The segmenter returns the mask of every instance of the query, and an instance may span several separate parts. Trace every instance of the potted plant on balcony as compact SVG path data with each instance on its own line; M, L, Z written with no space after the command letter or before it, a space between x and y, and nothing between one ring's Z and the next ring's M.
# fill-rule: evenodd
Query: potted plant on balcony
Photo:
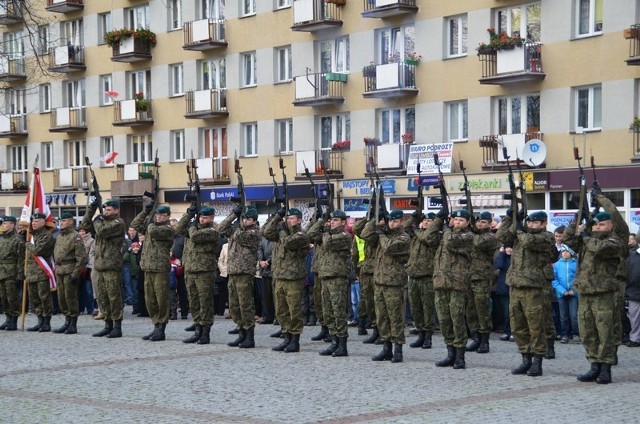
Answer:
M364 137L364 140L363 140L366 146L378 146L381 144L379 139L375 138L368 137Z
M500 50L510 50L516 47L522 47L525 41L526 40L516 35L511 36L504 32L499 34L495 30L494 28L488 28L487 31L490 38L488 45L483 42L479 44L476 50L478 55L485 54L493 54Z
M144 98L144 93L140 92L136 93L135 93L134 97L136 109L136 111L143 112L149 111L148 110L150 104L150 100Z
M132 37L138 39L142 40L148 43L150 47L155 47L157 43L156 33L142 27L135 30L124 28L107 32L104 36L104 40L110 47L114 48L120 45L121 41Z
M410 132L406 132L401 136L403 144L413 144L414 142L414 137L413 133Z
M635 115L632 121L629 125L629 130L630 132L639 133L640 131L640 117L636 116Z
M369 64L363 67L363 77L368 78L375 78L376 74L376 66L372 60Z
M423 57L415 52L411 52L413 53L407 53L405 59L405 64L414 65L418 65L422 58Z
M336 151L349 150L350 150L350 140L344 140L334 143L332 146L332 150Z

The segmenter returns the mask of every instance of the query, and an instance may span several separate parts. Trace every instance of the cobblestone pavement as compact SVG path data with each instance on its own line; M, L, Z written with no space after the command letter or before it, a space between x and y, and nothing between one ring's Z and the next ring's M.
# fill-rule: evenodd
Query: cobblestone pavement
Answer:
M446 355L441 335L434 336L434 349L412 349L405 345L403 364L375 363L369 359L381 346L363 345L354 328L350 328L349 358L320 357L318 351L325 348L325 343L309 341L320 327L306 327L301 338L301 352L288 354L270 350L279 340L267 337L276 327L260 324L256 328L256 348L247 350L227 347L226 343L234 338L226 332L234 326L230 320L218 319L212 330L212 344L203 346L182 344L188 320L171 321L167 328L167 341L153 343L139 339L151 329L149 318L132 317L128 307L123 324L124 338L111 340L90 337L104 324L87 316L79 317L79 335L61 335L50 333L0 332L0 423L102 423L118 421L140 423L282 423L323 423L390 422L414 423L499 422L638 422L640 407L640 348L621 347L619 351L620 365L612 369L614 384L579 383L574 376L588 369L582 346L577 344L556 344L557 359L543 361L544 376L536 378L510 375L510 370L520 359L514 343L502 342L492 333L490 354L467 353L467 370L440 369L433 363ZM51 319L54 328L64 319L59 315ZM35 323L35 316L27 316L26 327Z

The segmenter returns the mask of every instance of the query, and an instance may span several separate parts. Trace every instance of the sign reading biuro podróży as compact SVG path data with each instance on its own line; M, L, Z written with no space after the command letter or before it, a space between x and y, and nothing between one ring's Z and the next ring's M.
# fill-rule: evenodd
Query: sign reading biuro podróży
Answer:
M419 161L421 168L421 174L438 174L438 168L434 162L432 154L437 153L440 161L440 168L443 173L452 173L453 143L440 143L438 144L425 144L411 145L407 162L407 175L417 175L417 164Z

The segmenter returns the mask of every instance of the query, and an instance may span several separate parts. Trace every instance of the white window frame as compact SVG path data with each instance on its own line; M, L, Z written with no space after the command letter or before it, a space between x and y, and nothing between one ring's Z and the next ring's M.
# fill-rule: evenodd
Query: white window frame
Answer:
M377 117L377 133L381 143L388 144L399 144L402 140L402 135L409 132L415 135L415 106L405 106L407 107L386 108L378 109L376 113ZM397 116L399 126L396 134L395 121ZM410 121L413 114L413 122Z
M6 102L6 112L8 115L13 117L18 116L22 116L27 114L27 97L25 89L16 89L10 88L6 90L5 94Z
M496 31L498 34L503 32L511 36L518 36L532 42L540 42L540 32L541 22L536 25L532 25L536 22L530 19L533 11L537 8L541 19L541 1L532 3L499 9L495 13ZM531 29L535 31L528 30L531 23Z
M574 88L574 108L575 112L574 121L574 129L577 129L581 127L585 130L594 131L600 130L602 126L602 88L600 84L596 85L577 87ZM587 101L586 122L580 122L581 120L580 116L583 112L581 109L580 99L581 93L585 93L587 96ZM586 123L588 126L581 125L581 123Z
M47 113L51 112L51 103L52 99L51 94L51 86L48 82L47 84L43 84L39 85L39 107L40 113Z
M150 25L149 4L137 6L125 9L125 13L126 27L132 30L135 30L139 28L149 29Z
M37 47L38 51L36 52L40 55L44 55L47 54L50 46L50 30L49 25L41 25L37 27L38 35L38 42Z
M64 21L60 23L61 45L84 46L84 38L83 23L82 19L72 20Z
M526 134L529 127L528 117L529 119L529 98L539 97L540 93L526 93L512 96L502 96L495 98L495 107L496 127L498 135L522 134ZM501 107L502 104L505 104L504 119L502 114ZM519 106L513 102L517 99ZM519 115L518 122L514 122ZM514 116L514 111L517 112L517 116ZM513 124L518 125L517 129Z
M291 59L292 55L292 50L290 45L281 47L275 49L276 52L275 56L276 76L276 83L288 82L292 81L292 63Z
M408 54L415 53L415 26L412 24L406 26L385 28L376 31L376 38L378 61L381 64L393 63L397 62L402 63Z
M200 7L200 19L224 19L225 13L225 0L201 0Z
M275 0L275 9L278 10L291 7L292 3L292 0Z
M199 63L199 85L203 90L214 89L222 89L226 88L226 61L224 57L220 58L216 58L204 60Z
M28 157L28 152L27 145L9 145L8 148L8 170L15 172L23 172L29 170Z
M23 30L3 33L3 42L4 40L3 53L11 59L24 59L24 43Z
M184 95L184 86L183 67L182 63L175 64L169 65L170 75L170 88L169 96L171 97Z
M186 160L185 147L185 133L183 128L179 130L170 130L171 150L171 158L172 162L183 162Z
M451 58L466 56L468 52L468 18L466 14L447 18L446 21L446 38L447 42L446 51L446 57Z
M80 168L84 167L84 159L86 156L86 140L70 140L65 142L65 161L66 167L71 168Z
M276 120L276 150L283 154L289 154L294 152L293 139L293 119L284 119L280 120Z
M128 87L127 99L134 99L136 93L143 93L143 99L151 99L151 74L150 70L140 70L138 71L132 71L127 74L127 83Z
M104 39L105 34L113 29L112 20L112 16L110 12L107 12L98 14L98 44L100 45L106 43Z
M51 142L42 142L41 144L42 170L50 170L54 168L53 143Z
M258 156L258 136L257 132L258 130L258 126L257 122L253 122L249 123L245 123L241 124L242 135L243 149L243 156L248 157L254 157Z
M200 157L213 159L215 175L220 176L228 175L228 171L224 166L228 161L228 136L227 127L211 127L209 128L203 128L200 133L201 146L201 153Z
M240 0L240 17L245 17L252 16L256 14L256 0Z
M113 79L112 74L99 75L100 87L100 106L105 106L112 105L114 102L114 98L106 94L107 91L112 91L113 87Z
M599 14L603 13L603 7L604 0L575 0L576 22L575 20L576 29L575 33L577 38L603 34L603 21L597 22L597 9L600 9ZM588 16L584 18L588 20L588 28L582 28L581 23L583 15L583 11L581 7L583 3L588 7Z
M331 72L348 73L350 69L350 45L348 36L342 36L334 39L321 41L317 44L318 52L318 62L320 65L320 72ZM328 53L329 57L325 58Z
M462 100L460 101L445 103L446 107L447 126L446 127L447 132L446 139L451 142L461 142L468 141L468 100Z
M63 81L63 105L75 109L84 108L86 104L85 79L80 79L76 80Z
M130 159L129 163L137 163L152 162L154 159L152 133L141 133L128 136L128 142L130 155Z
M101 167L105 168L108 167L115 167L115 161L107 164L104 160L105 156L110 153L114 151L114 141L113 136L101 136L100 139L100 143Z
M255 51L251 52L246 52L241 54L242 66L242 72L241 87L254 87L257 85L256 56L256 52Z
M342 141L350 140L351 135L350 120L350 116L349 112L344 114L328 115L319 117L319 129L318 144L320 150L330 150L335 143Z
M168 0L167 4L168 14L168 20L169 18L168 27L169 31L175 30L182 29L183 20L182 13L182 0Z

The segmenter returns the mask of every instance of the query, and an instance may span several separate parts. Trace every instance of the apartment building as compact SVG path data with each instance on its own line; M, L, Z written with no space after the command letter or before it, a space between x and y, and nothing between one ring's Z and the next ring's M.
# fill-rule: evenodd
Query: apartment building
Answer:
M531 208L550 212L552 228L573 217L579 175L572 148L577 146L589 185L595 175L589 168L592 155L597 179L625 214L634 232L640 221L640 121L636 122L640 93L640 7L636 0L541 0L537 1L491 0L0 0L0 28L3 46L0 56L0 212L19 214L36 155L54 214L66 211L82 216L91 180L84 158L88 156L104 197L119 197L124 218L129 221L142 206L141 194L154 187L156 151L160 166L160 200L171 204L176 214L186 209L187 165L197 165L204 200L211 203L221 217L232 210L228 200L237 194L234 158L238 157L250 201L265 215L272 209L273 186L269 163L281 188L283 165L288 181L291 203L309 213L313 186L305 174L306 167L320 192L326 191L327 178L334 188L338 205L353 216L364 216L374 168L383 180L389 208L412 209L408 201L417 194L416 163L421 162L423 182L435 182L432 150L440 153L453 208L460 207L462 177L458 160L463 160L472 187L474 209L504 213L508 160L514 165L519 158ZM427 209L438 209L431 199L438 191L426 189Z

